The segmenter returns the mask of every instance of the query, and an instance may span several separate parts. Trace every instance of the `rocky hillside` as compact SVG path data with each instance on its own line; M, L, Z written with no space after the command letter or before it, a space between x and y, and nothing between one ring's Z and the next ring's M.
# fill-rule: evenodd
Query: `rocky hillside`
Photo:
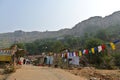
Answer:
M96 33L98 30L103 29L109 29L109 27L113 27L111 28L114 29L114 26L120 27L120 11L116 12L115 12L112 14L103 18L103 17L98 16L92 17L77 24L71 29L62 29L58 31L52 31L40 32L36 31L30 32L26 32L19 30L14 32L4 33L0 34L0 47L6 47L15 42L15 41L22 42L28 42L33 41L37 39L53 38L58 38L66 35L81 36L85 34L86 33Z
M79 23L75 25L76 26L72 28L70 32L71 32L71 34L75 35L79 35L77 36L82 35L87 32L87 33L96 32L96 31L101 29L105 29L109 27L118 26L120 27L120 11L116 12L115 12L112 14L103 18L99 16L92 17Z

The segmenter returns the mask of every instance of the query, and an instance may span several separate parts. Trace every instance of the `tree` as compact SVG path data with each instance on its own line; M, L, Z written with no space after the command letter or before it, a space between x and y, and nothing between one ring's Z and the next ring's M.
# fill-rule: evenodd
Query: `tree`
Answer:
M107 30L102 29L97 32L95 37L105 41L109 41L109 36L106 31Z
M39 51L37 51L37 47L38 45L33 44L35 43L26 43L25 45L26 47L27 52L28 51L31 56L31 54L35 54Z
M23 50L17 50L16 54L15 52L17 58L22 57L24 57L27 53L27 51Z
M85 43L85 48L89 48L87 49L94 47L96 47L104 43L101 39L95 38L90 38L86 40Z
M17 51L15 53L17 58L20 57L24 57L27 53L27 51L25 49L25 44L23 43L18 43L14 45L18 46L17 47Z
M57 52L57 53L61 51L64 47L64 45L60 42L62 41L55 41L53 45L52 46L52 50L53 52Z
M90 53L87 55L86 56L88 59L90 64L95 65L97 67L99 67L101 63L105 62L103 61L103 57L106 55L102 53L95 52L94 54ZM86 40L85 44L85 48L90 50L91 52L91 48L93 48L97 47L102 44L103 44L103 41L99 39L95 38L91 38L87 40ZM104 53L106 53L105 51Z

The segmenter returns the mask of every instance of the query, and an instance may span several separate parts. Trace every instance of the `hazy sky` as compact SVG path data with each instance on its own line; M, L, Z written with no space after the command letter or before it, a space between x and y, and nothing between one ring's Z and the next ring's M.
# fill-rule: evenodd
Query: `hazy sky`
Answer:
M89 18L89 17L96 16L105 16L111 14L116 11L119 11L120 9L120 0L0 0L0 33L7 32L12 32L16 30L31 31L46 31L46 30L50 31L54 31L65 28L71 28L77 23Z

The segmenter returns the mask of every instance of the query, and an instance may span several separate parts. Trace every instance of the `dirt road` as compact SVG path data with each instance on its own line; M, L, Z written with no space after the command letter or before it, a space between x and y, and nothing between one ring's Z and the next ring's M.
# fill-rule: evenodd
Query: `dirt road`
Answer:
M22 68L17 70L17 71L9 76L7 80L85 80L87 79L77 76L76 76L68 72L61 69L52 68L46 67L38 67L29 65L25 65L23 66L22 67Z

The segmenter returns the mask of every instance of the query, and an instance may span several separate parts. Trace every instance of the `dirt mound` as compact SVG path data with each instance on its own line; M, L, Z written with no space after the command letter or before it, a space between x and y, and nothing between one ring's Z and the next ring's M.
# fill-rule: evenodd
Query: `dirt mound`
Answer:
M72 70L67 70L73 74L75 74L75 75L87 78L89 80L120 80L120 70L99 70L92 67L87 67L83 68L76 68Z

